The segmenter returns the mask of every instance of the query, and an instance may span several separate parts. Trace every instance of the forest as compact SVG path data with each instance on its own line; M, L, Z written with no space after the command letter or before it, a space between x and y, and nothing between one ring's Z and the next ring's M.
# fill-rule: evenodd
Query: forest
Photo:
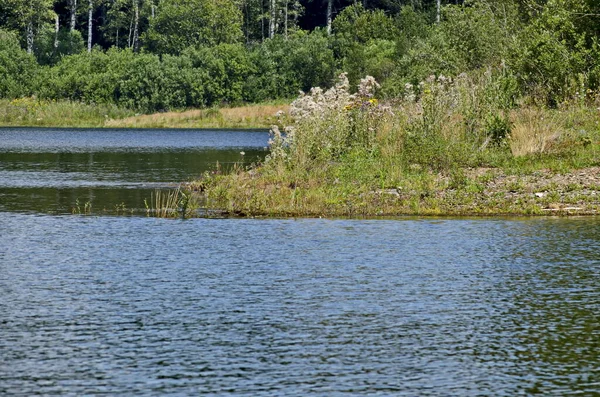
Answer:
M34 97L43 100L67 100L93 104L108 104L145 113L172 110L291 99L314 86L331 87L341 72L346 72L351 86L355 88L361 77L372 75L380 85L376 96L388 100L407 95L406 87L416 87L430 75L453 77L490 71L499 77L503 95L508 101L524 100L545 106L555 107L566 101L589 100L597 91L600 80L600 3L596 0L362 0L29 0L0 0L0 98Z

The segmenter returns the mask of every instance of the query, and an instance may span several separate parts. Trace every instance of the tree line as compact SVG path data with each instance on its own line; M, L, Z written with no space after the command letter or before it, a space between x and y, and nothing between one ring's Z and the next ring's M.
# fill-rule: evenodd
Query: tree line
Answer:
M253 102L290 97L313 86L330 86L339 72L346 71L352 84L369 73L381 83L380 96L390 98L405 95L407 85L416 86L430 74L450 76L493 68L502 69L503 83L511 96L527 96L550 105L591 95L597 90L600 79L599 53L600 3L594 0L203 0L0 0L0 96L8 98L35 95L41 98L78 100L93 103L112 103L146 112L226 103Z

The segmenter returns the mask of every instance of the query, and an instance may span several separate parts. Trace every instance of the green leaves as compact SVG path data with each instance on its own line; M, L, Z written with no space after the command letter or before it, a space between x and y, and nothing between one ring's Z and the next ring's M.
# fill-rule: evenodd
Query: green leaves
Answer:
M36 62L34 57L28 54L20 47L16 34L9 32L0 29L0 97L5 98L13 98L30 95L33 88L34 77L39 67Z
M236 43L242 39L242 14L232 0L163 0L160 4L156 17L150 20L150 28L143 37L147 48L160 54L180 54L186 48L192 46L201 46L206 45L211 46L224 43Z

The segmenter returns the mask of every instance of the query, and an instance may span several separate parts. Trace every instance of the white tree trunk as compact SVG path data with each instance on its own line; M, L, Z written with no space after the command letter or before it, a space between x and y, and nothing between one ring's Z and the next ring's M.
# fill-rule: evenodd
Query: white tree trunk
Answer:
M288 0L285 1L284 20L285 18L284 25L284 31L285 37L287 40L288 34Z
M138 28L139 24L139 0L134 0L134 20L133 41L133 48L134 52L138 52L139 32Z
M34 33L33 26L33 22L29 21L26 27L26 35L27 53L32 55L33 51Z
M331 34L332 28L332 24L333 0L327 0L326 22L326 27L328 35L329 34Z
M54 48L57 49L59 44L58 37L60 26L59 17L57 13L55 16L55 33L54 44Z
M76 20L76 18L77 0L70 0L70 30L73 31L75 30Z
M270 10L269 31L269 38L273 38L275 34L276 14L276 0L270 0Z
M436 6L437 5L436 22L437 23L439 24L441 19L441 0L437 0Z
M88 11L88 38L87 42L88 46L88 52L91 52L92 46L92 31L93 23L92 19L93 15L93 0L89 0Z

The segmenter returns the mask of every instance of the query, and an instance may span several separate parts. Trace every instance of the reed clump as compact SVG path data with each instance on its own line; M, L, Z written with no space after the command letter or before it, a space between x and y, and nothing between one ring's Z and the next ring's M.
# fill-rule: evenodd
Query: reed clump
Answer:
M193 195L181 187L170 190L164 190L158 189L152 193L149 201L145 200L146 215L161 218L187 218L195 216L199 207L198 197Z
M406 84L403 98L383 103L377 100L378 83L371 77L363 78L356 92L351 91L345 75L341 75L336 85L327 91L315 88L292 103L289 112L295 122L282 129L275 125L271 131L270 152L263 164L228 174L207 176L203 181L208 206L234 214L308 216L428 214L528 214L543 213L543 204L528 196L518 197L512 195L510 186L504 182L509 176L539 173L540 177L553 180L554 186L561 186L560 179L555 182L553 173L600 166L600 133L597 110L579 105L553 110L522 107L517 99L514 78L501 67L469 75L463 74L456 77L433 76L416 85ZM596 211L597 203L589 199L584 211Z

